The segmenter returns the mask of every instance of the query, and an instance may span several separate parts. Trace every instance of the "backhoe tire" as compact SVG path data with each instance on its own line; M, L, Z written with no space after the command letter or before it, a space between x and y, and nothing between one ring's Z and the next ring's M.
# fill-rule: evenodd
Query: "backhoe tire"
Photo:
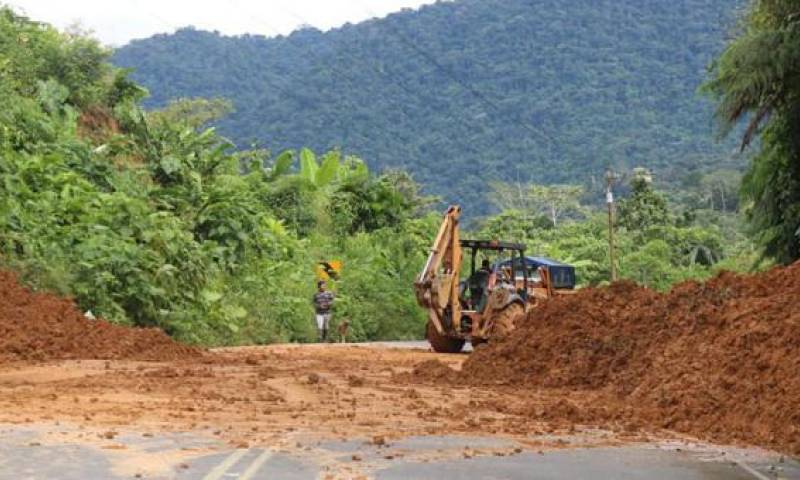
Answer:
M473 351L477 350L480 347L485 347L487 343L486 339L482 338L473 338L472 340L471 338L471 343Z
M489 337L490 342L496 341L508 336L515 328L514 320L525 312L523 306L518 303L511 303L496 315Z
M434 351L438 353L460 353L466 340L444 336L439 334L432 322L428 322L426 329L426 337Z

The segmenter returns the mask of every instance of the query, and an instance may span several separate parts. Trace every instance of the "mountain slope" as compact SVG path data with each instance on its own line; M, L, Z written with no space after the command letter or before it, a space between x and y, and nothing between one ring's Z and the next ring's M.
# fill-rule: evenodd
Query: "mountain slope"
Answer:
M483 199L488 178L580 183L601 175L605 166L649 166L669 181L694 169L726 162L731 148L715 143L711 104L695 93L713 56L721 50L725 32L734 22L734 11L744 0L463 0L444 2L323 33L307 28L285 37L227 36L189 29L136 41L116 51L114 63L136 69L133 77L152 91L151 107L181 96L224 96L233 101L237 111L219 124L221 131L243 147L254 141L275 150L306 145L321 150L336 146L365 158L372 168L406 168L433 193L465 204L475 213L486 211Z

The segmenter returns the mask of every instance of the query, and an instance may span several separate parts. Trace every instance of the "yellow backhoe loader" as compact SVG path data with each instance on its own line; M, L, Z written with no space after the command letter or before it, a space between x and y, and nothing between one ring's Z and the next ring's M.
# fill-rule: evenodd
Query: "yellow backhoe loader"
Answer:
M514 328L516 319L543 300L556 295L574 293L575 273L573 266L542 257L526 257L524 244L493 240L461 240L459 230L460 206L450 206L446 212L425 265L415 283L417 302L428 311L429 318L426 328L426 336L435 352L458 353L469 340L474 348L482 343L508 335ZM464 249L470 252L470 276L461 279ZM477 270L478 253L483 256L482 267Z

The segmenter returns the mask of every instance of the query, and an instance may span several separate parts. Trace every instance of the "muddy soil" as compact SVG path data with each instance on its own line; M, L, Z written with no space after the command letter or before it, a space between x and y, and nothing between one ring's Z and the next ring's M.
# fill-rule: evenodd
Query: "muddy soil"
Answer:
M557 412L539 412L534 406L532 415L556 416L581 422L627 421L632 427L666 428L720 442L746 442L800 454L800 263L751 276L724 273L706 283L686 282L664 295L623 281L608 288L584 290L573 296L555 300L517 320L519 327L510 338L477 351L465 364L461 381L476 385L515 387L521 389L563 389L595 395L599 400L588 408L569 405Z
M34 292L18 283L15 274L0 270L0 362L23 360L79 359L84 358L105 359L170 360L182 358L196 357L202 354L199 350L176 343L161 330L154 328L147 329L131 328L111 324L103 320L90 320L76 307L73 301L43 292Z
M529 415L533 405L545 412L562 412L566 404L588 409L594 400L591 395L556 389L544 391L475 387L410 381L415 366L433 360L449 369L458 369L467 355L442 355L420 350L331 345L247 347L212 352L200 358L163 362L83 360L7 363L0 365L0 423L23 424L68 424L84 430L88 439L112 444L115 431L139 430L144 434L156 432L198 431L221 438L233 446L284 445L287 438L344 439L365 438L380 442L415 435L449 434L482 435L514 438L533 448L564 448L574 444L552 435L565 434L581 437L580 446L607 445L671 436L660 431L629 430L624 422L606 422L603 432L595 429L599 425L577 423L561 413L542 416Z
M521 321L519 329L504 341L481 347L471 355L441 355L422 350L342 345L270 346L204 351L177 344L159 330L127 328L85 318L71 301L19 287L13 275L0 272L0 423L66 423L84 430L87 438L111 443L117 429L149 431L201 431L237 446L284 445L288 438L372 438L376 442L413 435L456 434L508 437L533 448L565 448L578 437L582 446L672 438L693 438L769 447L793 454L800 454L800 264L752 277L725 274L705 284L685 283L664 296L623 282L606 289L592 289L549 303Z

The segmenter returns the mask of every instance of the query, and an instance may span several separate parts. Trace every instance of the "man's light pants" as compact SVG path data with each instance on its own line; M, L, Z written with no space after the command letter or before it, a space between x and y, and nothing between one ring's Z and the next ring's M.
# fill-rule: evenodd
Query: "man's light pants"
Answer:
M320 338L322 341L326 340L328 330L331 318L331 313L317 313L315 316Z

